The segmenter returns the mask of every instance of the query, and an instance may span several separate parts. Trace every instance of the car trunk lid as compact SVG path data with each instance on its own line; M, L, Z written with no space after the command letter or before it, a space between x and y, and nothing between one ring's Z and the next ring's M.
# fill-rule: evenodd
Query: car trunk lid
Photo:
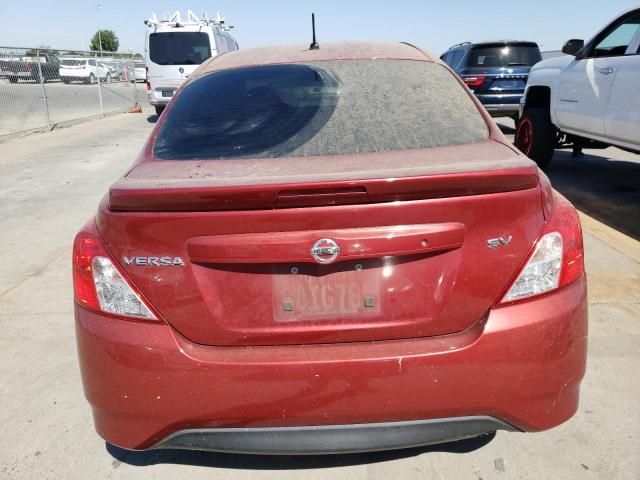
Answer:
M392 163L384 152L354 156L341 165L324 158L323 171L315 170L311 161L300 168L293 158L271 163L271 169L254 170L241 162L143 162L113 186L97 220L99 227L115 259L159 313L184 336L197 343L212 345L259 345L325 343L382 340L440 335L461 331L483 319L525 257L544 222L536 165L495 140L469 145L397 152ZM494 250L487 247L487 240L498 237L509 238L508 246ZM166 257L173 260L167 264L157 260Z

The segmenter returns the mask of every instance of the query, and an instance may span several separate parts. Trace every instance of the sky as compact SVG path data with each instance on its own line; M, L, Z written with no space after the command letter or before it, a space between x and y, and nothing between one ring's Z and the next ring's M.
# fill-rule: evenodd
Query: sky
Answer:
M588 39L620 12L636 4L638 0L510 0L446 0L434 1L404 0L386 1L310 0L281 1L235 0L223 2L192 0L188 2L173 0L100 0L99 21L101 27L114 30L120 41L120 50L144 53L144 21L154 12L159 16L180 9L185 16L188 7L198 15L205 11L212 17L219 11L235 29L231 32L242 48L276 44L309 43L311 39L310 12L316 12L318 42L351 40L406 41L417 44L438 55L455 43L506 38L537 41L543 50L558 50L568 38ZM59 49L88 49L88 44L98 25L96 1L0 0L0 46L32 47L44 45Z

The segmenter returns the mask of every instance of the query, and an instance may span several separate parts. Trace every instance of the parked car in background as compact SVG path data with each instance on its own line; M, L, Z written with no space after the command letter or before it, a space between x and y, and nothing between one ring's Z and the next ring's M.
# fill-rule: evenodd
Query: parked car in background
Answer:
M13 58L9 57L6 57L6 56L1 60L0 61L0 78L6 78L6 74L2 71L3 65L7 65L5 64Z
M80 81L84 83L93 84L97 82L98 78L102 81L107 83L111 81L111 72L108 66L101 62L93 58L72 58L70 59L62 59L60 62L60 77L64 83L69 83L73 81Z
M51 55L41 55L39 62L37 57L26 57L22 59L6 60L0 60L0 70L3 76L7 78L11 83L16 83L20 80L27 80L40 82L41 75L44 82L56 79L59 79L59 60L57 56Z
M119 81L125 78L126 61L120 61L114 60L106 61L106 60L102 62L109 70L111 80Z
M234 27L227 26L223 18L218 15L216 19L207 19L206 15L201 19L189 10L186 19L182 20L180 12L176 11L170 19L160 21L154 16L144 22L147 27L145 44L147 75L147 92L150 104L154 106L157 114L162 112L180 86L198 66L213 56L238 49L238 44L228 32Z
M569 40L562 49L568 56L546 60L536 65L531 72L524 97L521 102L521 117L517 130L514 144L543 168L549 163L556 148L604 148L612 145L640 153L640 4L618 16L586 43L582 40Z
M144 82L147 80L147 76L146 67L144 63L145 62L135 62L134 67L134 76L132 80L132 81L137 82L139 81Z
M519 105L531 67L542 59L538 45L533 42L510 40L499 41L471 43L467 42L453 46L442 55L441 59L451 67L463 80L479 99L491 115L496 117L507 116L517 119L519 111Z
M506 139L479 102L443 62L410 44L349 43L321 44L317 49L294 45L228 52L194 71L157 122L136 162L110 189L96 215L76 236L73 254L76 331L85 394L93 408L96 428L107 442L129 449L176 448L253 453L333 453L402 448L467 438L498 430L540 431L567 421L578 408L579 386L586 369L587 303L580 222L575 208L552 188L547 177Z

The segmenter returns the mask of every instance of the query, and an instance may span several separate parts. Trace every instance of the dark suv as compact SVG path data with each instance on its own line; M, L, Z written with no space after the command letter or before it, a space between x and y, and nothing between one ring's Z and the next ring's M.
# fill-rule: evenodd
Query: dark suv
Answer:
M517 120L520 100L523 95L530 69L533 65L541 60L541 55L538 45L533 42L503 40L499 41L473 43L467 42L452 46L441 57L463 80L466 84L475 94L492 116L508 116Z

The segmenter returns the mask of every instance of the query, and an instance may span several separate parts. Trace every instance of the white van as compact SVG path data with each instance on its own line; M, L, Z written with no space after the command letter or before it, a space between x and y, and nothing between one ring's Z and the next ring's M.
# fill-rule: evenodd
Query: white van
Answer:
M160 114L183 82L199 65L212 56L238 49L238 44L228 32L234 27L226 26L224 19L219 16L212 20L199 18L189 9L186 22L181 20L180 12L176 11L168 20L158 21L154 13L145 23L147 27L145 43L145 62L147 70L147 92L150 104L155 106L156 113Z

